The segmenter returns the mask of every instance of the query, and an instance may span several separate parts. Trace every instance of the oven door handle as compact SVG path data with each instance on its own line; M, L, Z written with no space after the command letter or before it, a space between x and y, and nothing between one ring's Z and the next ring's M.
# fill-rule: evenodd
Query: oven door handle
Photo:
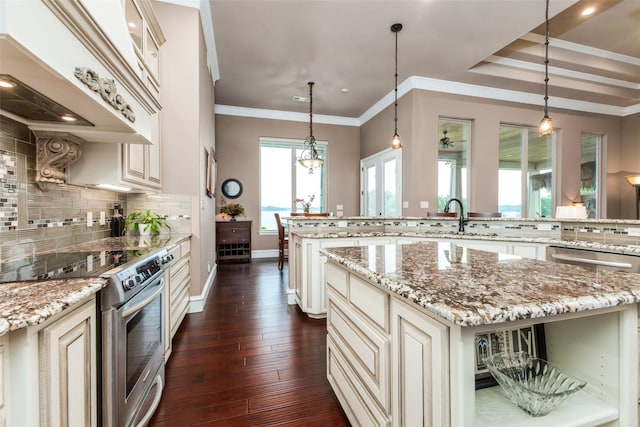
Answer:
M147 412L143 418L135 427L142 427L146 426L148 422L155 412L160 402L162 394L163 388L163 383L162 378L159 374L154 380L154 384L157 384L156 394L152 403ZM151 389L153 386L151 384Z
M551 258L559 260L566 261L578 262L586 264L604 266L622 268L630 269L633 266L629 263L599 260L582 258L559 254L551 254Z
M132 314L140 310L152 302L163 290L164 281L164 277L161 278L156 290L151 294L143 300L128 308L122 311L121 315L123 319L128 317Z

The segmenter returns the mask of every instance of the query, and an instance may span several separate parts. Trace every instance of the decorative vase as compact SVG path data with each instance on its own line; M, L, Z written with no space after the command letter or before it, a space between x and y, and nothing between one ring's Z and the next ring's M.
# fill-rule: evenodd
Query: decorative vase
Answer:
M228 220L231 222L235 222L236 220L235 215L231 215L231 218Z

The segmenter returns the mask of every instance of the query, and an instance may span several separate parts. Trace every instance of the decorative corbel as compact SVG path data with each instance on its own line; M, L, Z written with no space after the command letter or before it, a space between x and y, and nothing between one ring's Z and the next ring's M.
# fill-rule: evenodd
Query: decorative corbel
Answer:
M37 150L36 169L36 182L42 191L48 190L49 183L66 183L67 177L66 168L80 158L81 154L81 145L86 141L72 134L64 132L42 131L34 131L36 138Z

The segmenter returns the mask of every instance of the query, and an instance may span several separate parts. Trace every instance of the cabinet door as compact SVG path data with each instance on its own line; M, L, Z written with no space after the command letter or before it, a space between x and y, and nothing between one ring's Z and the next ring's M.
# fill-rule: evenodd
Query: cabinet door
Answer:
M4 392L9 389L7 372L8 366L8 342L7 335L0 336L0 427L6 427L7 423L7 401L6 403L7 394Z
M448 347L448 328L441 324L403 303L393 300L391 304L392 328L392 384L393 396L392 421L394 426L423 426L444 427L449 426Z
M140 144L125 144L123 147L125 151L124 162L124 179L139 183L145 183L145 146Z
M146 177L147 181L151 184L161 185L161 145L160 124L159 120L160 112L151 116L151 140L154 144L147 147L148 153L147 162Z
M42 412L47 426L97 426L97 418L96 314L95 298L59 320L40 331L41 383L41 389L43 393Z

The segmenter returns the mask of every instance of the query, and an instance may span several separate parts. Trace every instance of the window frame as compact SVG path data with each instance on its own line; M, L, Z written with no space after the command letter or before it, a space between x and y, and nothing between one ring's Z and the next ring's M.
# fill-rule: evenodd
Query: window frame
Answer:
M295 211L296 206L293 200L296 196L296 168L298 167L296 151L303 149L305 140L301 139L270 137L260 137L258 146L259 148L259 191L259 235L277 235L277 229L269 229L263 228L262 219L262 206L263 202L262 195L262 184L261 180L263 167L262 158L262 150L263 146L267 146L285 148L289 148L291 153L290 172L291 186L290 190L292 195L289 207L291 211ZM320 196L317 196L320 206L321 211L326 211L327 201L327 174L329 161L328 157L328 148L329 142L324 140L315 140L324 161L321 171L322 175L321 180ZM313 173L317 173L316 169Z

